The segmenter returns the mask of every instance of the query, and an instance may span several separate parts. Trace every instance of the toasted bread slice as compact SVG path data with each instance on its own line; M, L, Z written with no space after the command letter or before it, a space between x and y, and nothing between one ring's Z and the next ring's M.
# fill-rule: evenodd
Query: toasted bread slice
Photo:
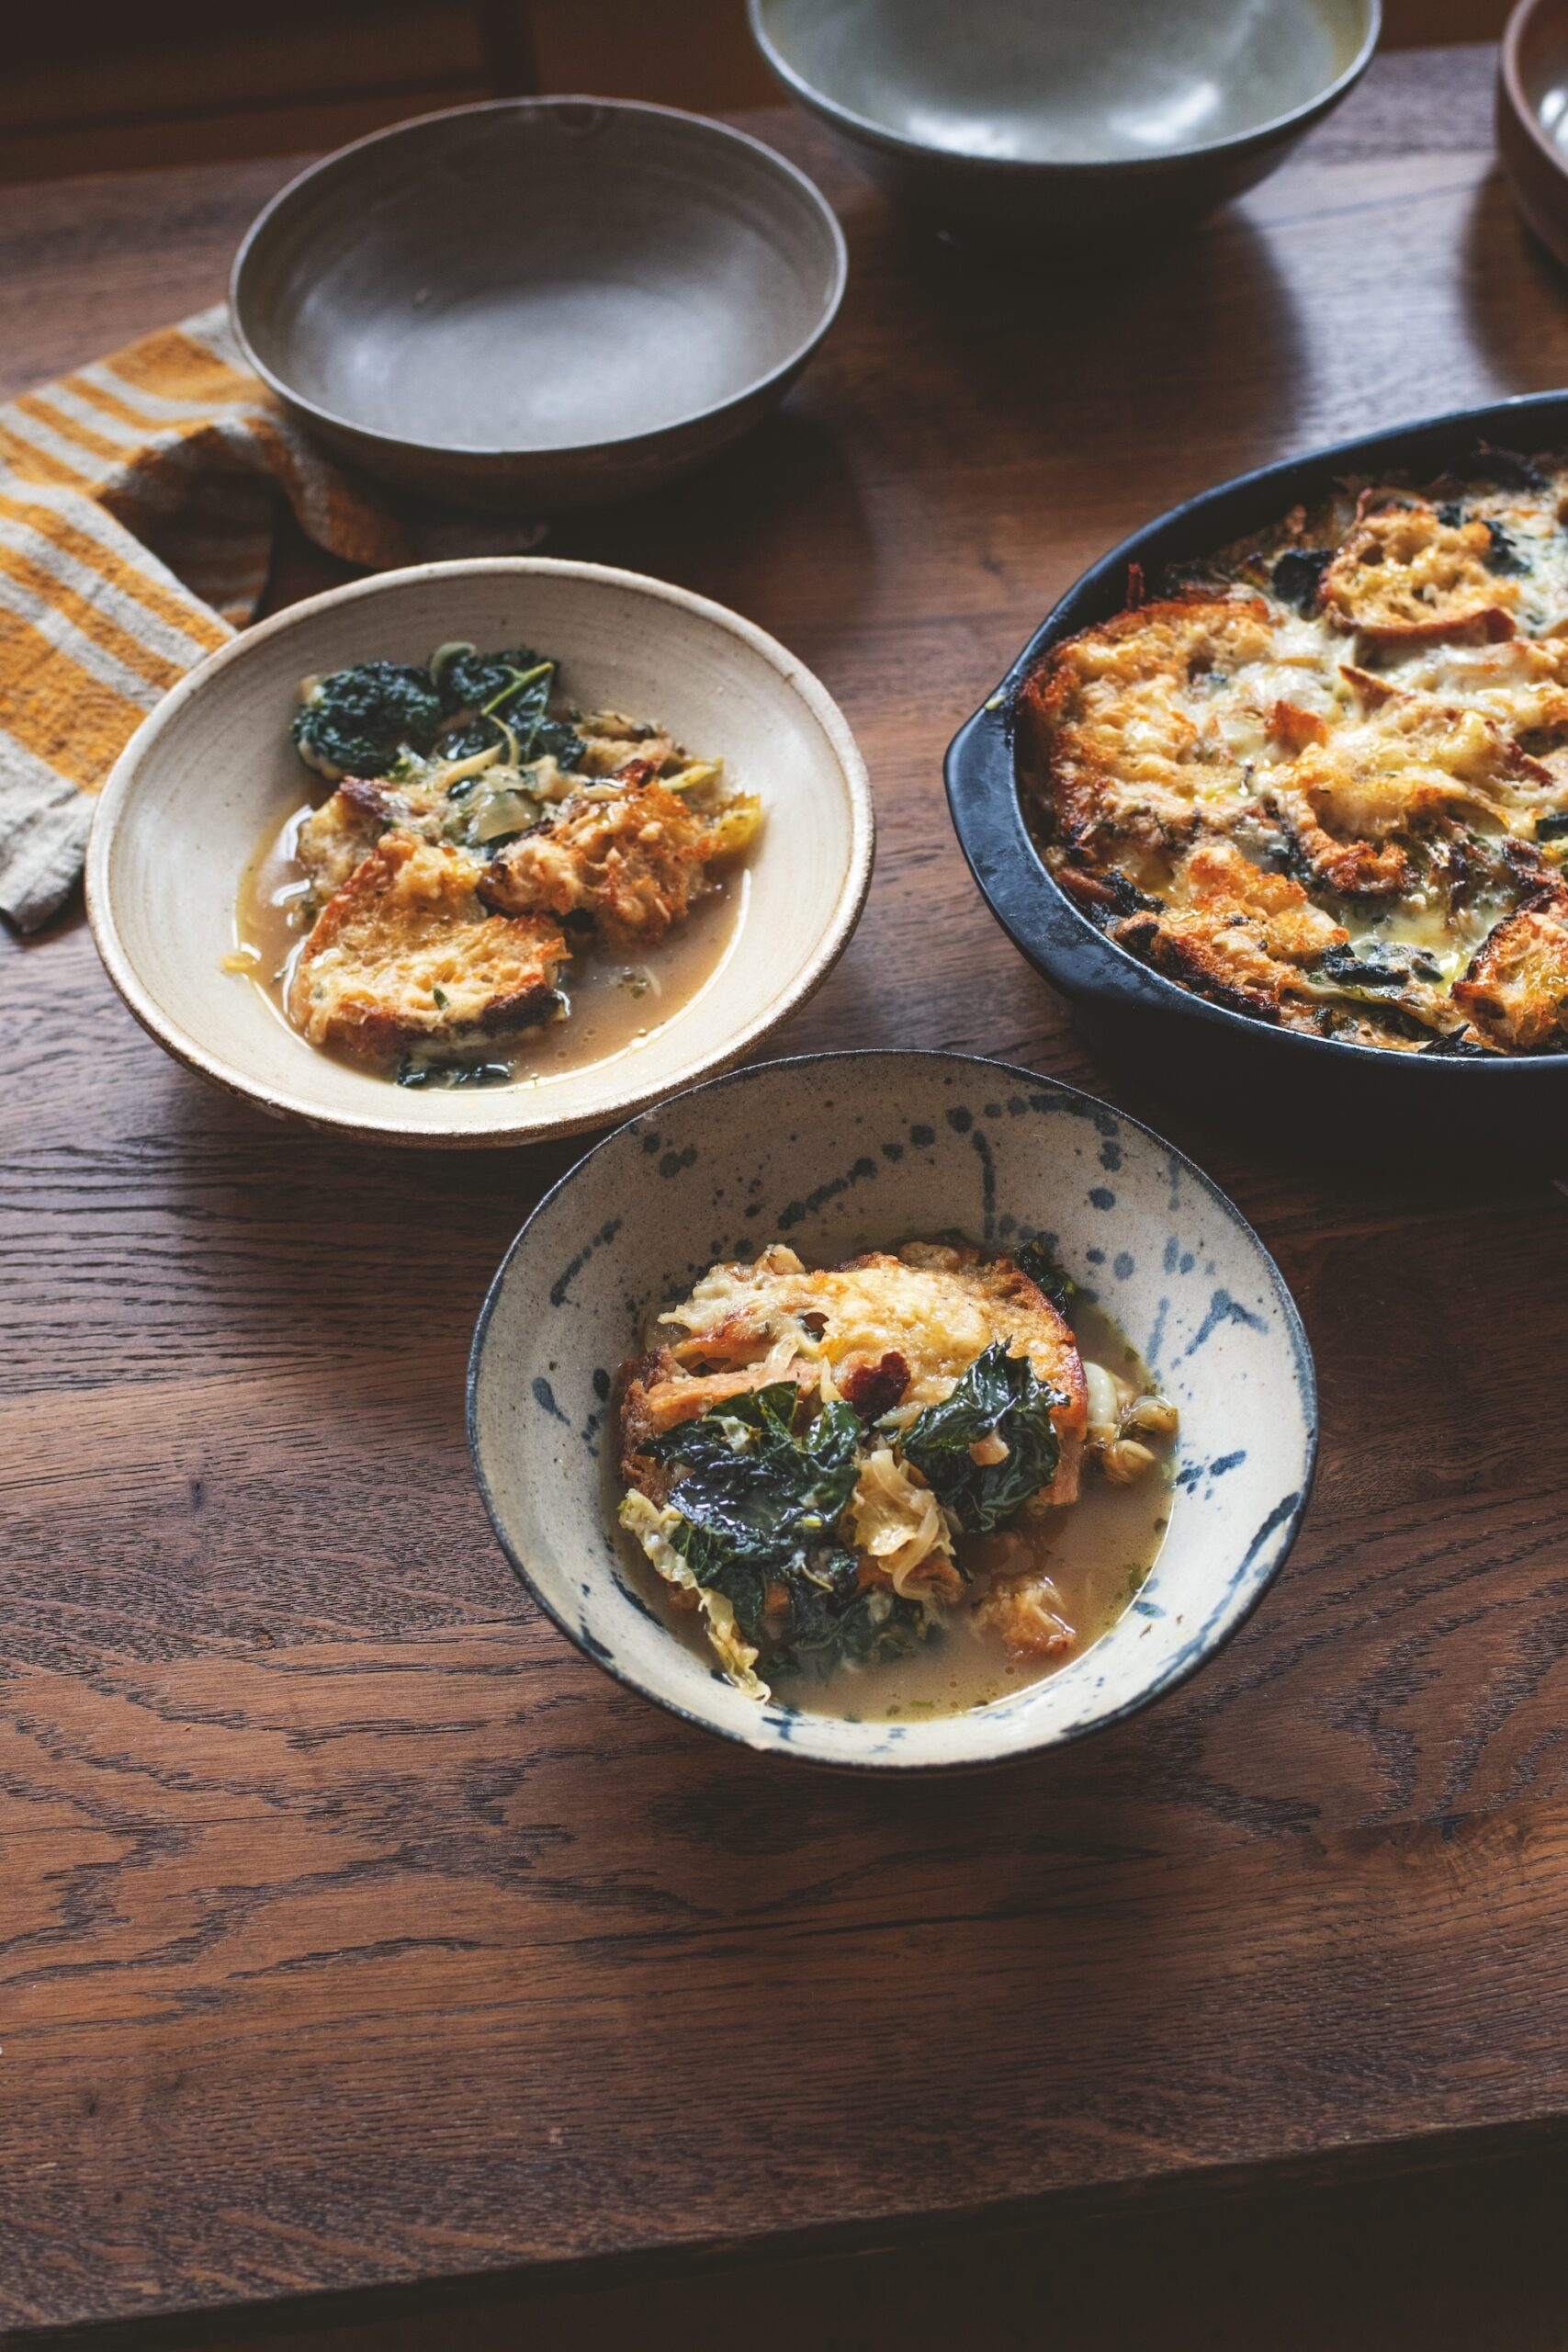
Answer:
M1448 520L1427 499L1372 491L1362 497L1358 521L1321 576L1319 607L1334 627L1392 646L1454 637L1496 640L1513 636L1520 583L1494 571L1494 542L1483 520Z
M1204 812L1231 804L1243 784L1243 763L1224 726L1224 701L1235 699L1236 674L1269 663L1277 643L1278 618L1260 597L1195 597L1164 601L1124 611L1055 649L1023 687L1021 711L1034 790L1049 805L1058 842L1093 857L1113 843L1121 863L1135 867L1137 848L1156 854L1189 839Z
M329 902L305 942L289 984L288 1016L310 1043L368 1059L384 1059L412 1045L498 1035L552 1017L560 1004L554 979L570 951L558 924L544 916L512 919L491 912L476 894L482 865L467 852L396 831L383 835Z
M1360 713L1336 730L1325 743L1304 749L1281 779L1282 789L1307 805L1319 822L1342 840L1376 842L1422 831L1443 820L1467 821L1480 815L1527 839L1533 832L1537 802L1554 789L1551 772L1523 752L1509 732L1488 714L1351 672Z
M1299 970L1347 939L1346 930L1312 903L1304 888L1290 876L1256 868L1228 840L1206 840L1195 846L1173 875L1171 903L1162 910L1142 910L1115 925L1116 940L1174 978L1233 1010L1275 1018L1282 997L1296 980Z
M685 918L693 901L707 886L709 862L733 843L715 823L659 781L649 763L636 760L611 778L576 790L539 826L504 848L491 865L481 888L486 902L507 912L589 917L602 936L618 946L651 946Z
M394 789L376 780L348 778L300 824L296 838L295 855L309 877L318 901L323 902L343 886L389 828L399 821L404 811Z
M1081 1360L1069 1326L1038 1287L1010 1258L984 1259L974 1250L912 1243L897 1254L871 1252L835 1269L807 1271L794 1252L778 1245L753 1262L715 1267L686 1303L662 1319L682 1335L631 1369L621 1417L627 1459L637 1452L637 1434L670 1427L730 1395L771 1379L793 1378L809 1391L829 1373L834 1392L854 1399L873 1374L898 1373L888 1404L919 1408L941 1400L985 1347L1000 1339L1011 1354L1028 1354L1038 1376L1063 1397L1051 1415L1062 1448L1047 1501L1065 1504L1076 1496L1087 1421L1087 1392Z
M1568 888L1554 878L1495 927L1450 993L1486 1039L1515 1053L1544 1052L1568 1046Z
M1114 929L1118 942L1168 977L1227 1009L1267 1020L1277 1019L1281 994L1292 976L1292 967L1271 954L1253 925L1216 910L1194 909L1185 910L1143 911L1124 919Z

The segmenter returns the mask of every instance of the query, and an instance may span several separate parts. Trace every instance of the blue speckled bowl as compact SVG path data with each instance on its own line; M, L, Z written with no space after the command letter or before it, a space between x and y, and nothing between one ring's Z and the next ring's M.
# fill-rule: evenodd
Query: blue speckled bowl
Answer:
M698 1087L629 1122L588 1155L538 1206L512 1246L481 1311L469 1367L468 1429L479 1485L501 1542L532 1594L573 1642L623 1681L680 1714L746 1745L840 1766L902 1770L996 1763L1085 1735L1141 1707L1195 1670L1242 1623L1288 1554L1307 1502L1317 1445L1314 1368L1297 1311L1270 1258L1241 1215L1190 1161L1137 1122L1035 1072L959 1054L890 1051L831 1055L763 1064ZM947 1227L1000 1245L1043 1232L1066 1269L1122 1326L1182 1414L1171 1525L1156 1567L1126 1617L1059 1674L979 1710L908 1724L853 1723L748 1700L666 1629L628 1575L612 1526L608 1412L615 1367L637 1349L649 1307L681 1295L715 1260L751 1255L776 1238L823 1262Z

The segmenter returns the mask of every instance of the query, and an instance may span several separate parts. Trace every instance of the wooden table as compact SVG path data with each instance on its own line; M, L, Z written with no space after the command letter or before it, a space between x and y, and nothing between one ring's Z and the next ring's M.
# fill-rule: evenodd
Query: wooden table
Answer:
M1356 1161L1304 1174L1294 1142L1130 1093L1229 1187L1281 1261L1318 1351L1325 1449L1311 1520L1277 1588L1235 1644L1168 1703L1078 1749L998 1776L897 1788L783 1769L705 1738L620 1690L571 1650L521 1595L489 1533L464 1454L461 1378L474 1313L508 1237L575 1147L457 1161L337 1148L219 1100L162 1056L118 1006L79 919L0 957L6 1147L0 2105L0 2325L80 2322L178 2312L682 2254L856 2240L1343 2155L1402 2163L1545 2130L1568 2110L1568 1407L1561 1376L1568 1202L1544 1181L1386 1179ZM879 798L880 868L857 941L779 1050L882 1042L980 1048L1116 1091L984 910L950 836L938 775L944 741L1065 582L1125 527L1218 475L1360 427L1568 378L1565 290L1519 231L1489 159L1486 52L1393 59L1268 188L1136 281L1084 289L1043 264L992 276L921 245L793 118L759 125L818 173L843 211L854 266L843 322L782 416L696 484L556 533L555 548L657 570L747 611L818 670L859 730ZM7 192L0 199L0 367L16 388L215 296L238 232L286 166L247 164Z

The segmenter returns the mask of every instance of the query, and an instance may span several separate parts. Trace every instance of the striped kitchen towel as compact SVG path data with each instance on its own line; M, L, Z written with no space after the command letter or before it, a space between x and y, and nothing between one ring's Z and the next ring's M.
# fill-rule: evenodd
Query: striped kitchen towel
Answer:
M538 526L427 516L399 509L338 469L300 434L246 367L220 306L0 407L0 910L23 931L39 926L62 903L81 872L94 796L134 729L180 676L253 617L265 584L280 501L286 498L307 536L339 559L378 569L426 555L514 550L536 541Z

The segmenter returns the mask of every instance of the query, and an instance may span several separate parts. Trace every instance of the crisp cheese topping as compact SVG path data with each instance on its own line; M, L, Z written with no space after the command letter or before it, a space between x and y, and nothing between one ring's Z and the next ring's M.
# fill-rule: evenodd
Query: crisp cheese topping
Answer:
M1568 464L1492 456L1497 478L1438 483L1427 494L1371 483L1220 556L1170 594L1126 610L1054 650L1026 684L1020 708L1027 802L1046 861L1062 887L1116 942L1192 991L1252 1016L1357 1045L1472 1055L1568 1049L1568 902L1560 877L1568 830L1568 538L1562 523Z

